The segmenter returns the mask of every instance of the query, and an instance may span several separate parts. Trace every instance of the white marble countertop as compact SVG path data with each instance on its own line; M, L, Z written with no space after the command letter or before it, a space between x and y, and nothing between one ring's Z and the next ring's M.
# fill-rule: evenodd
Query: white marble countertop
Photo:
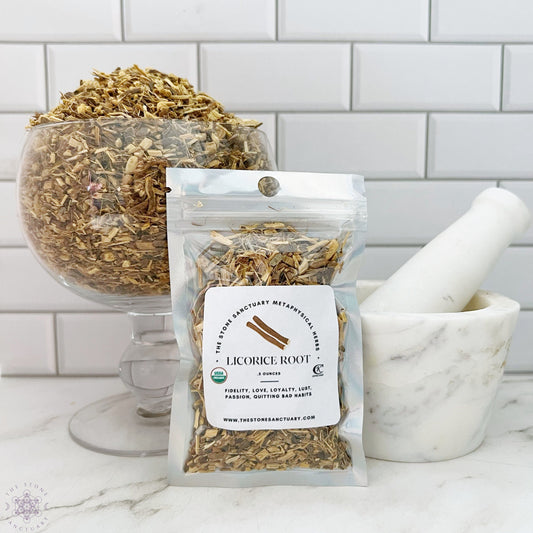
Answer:
M247 489L182 488L166 486L166 457L122 458L93 453L75 444L68 435L67 424L71 415L82 406L108 395L124 392L118 378L4 378L0 380L0 531L95 532L251 532L360 532L531 533L533 529L533 375L507 376L500 389L486 440L478 450L462 458L438 463L413 464L368 460L369 486L356 488L274 487ZM11 522L12 495L22 490L27 483L31 494L40 494L47 507L41 517L42 528L29 529L37 522L16 529Z

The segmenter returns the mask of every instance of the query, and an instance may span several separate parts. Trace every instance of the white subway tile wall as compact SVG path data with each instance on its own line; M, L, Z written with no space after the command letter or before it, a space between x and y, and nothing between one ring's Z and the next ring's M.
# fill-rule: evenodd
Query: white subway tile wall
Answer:
M17 208L16 181L0 181L0 211L2 218L2 223L0 226L0 246L24 246L25 243L18 217Z
M531 372L531 349L531 333L533 330L533 311L521 311L518 321L515 333L512 340L511 349L511 354L526 354L522 357L512 357L507 364L507 369L510 370L526 372Z
M273 110L306 110L313 111L322 110L348 110L350 106L350 46L346 44L327 43L319 44L274 43L262 44L251 43L246 45L233 44L205 44L200 46L200 83L201 89L224 103L228 109L275 111Z
M527 45L511 45L505 47L504 61L503 98L503 109L511 111L531 110L533 106L533 46Z
M29 310L48 311L55 311L68 310L72 311L89 310L106 310L105 307L78 296L55 281L36 260L28 248L22 247L5 247L0 249L0 313L8 311L25 311Z
M57 318L57 341L58 369L61 374L72 375L92 373L101 374L116 374L121 356L128 344L131 332L129 320L126 314L118 313L58 313Z
M375 246L369 245L366 250L362 259L362 265L360 271L360 279L383 280L388 278L392 274L420 249L420 247L408 246L403 247L385 246Z
M330 0L326 2L322 0L279 0L279 40L329 40L334 41L343 40L374 41L426 41L428 34L428 0L350 0Z
M533 309L533 247L513 247L507 250L505 254L498 261L494 269L489 275L484 284L484 288L502 293L520 302L523 308L528 309Z
M309 170L327 172L358 172L369 178L424 178L426 123L426 115L418 113L378 113L294 114L279 114L279 144L278 160L282 170Z
M533 26L531 22L533 18L533 3L529 0L432 0L431 39L435 41L455 41L498 42L533 41Z
M36 44L0 44L0 72L2 72L2 81L0 85L0 112L11 112L44 111L46 107L46 81L45 46Z
M182 1L170 0L125 0L125 38L129 41L142 41L205 40L209 41L224 40L276 40L276 0L225 0L221 2L213 2L213 0Z
M0 113L0 180L7 179L12 180L16 178L17 169L26 132L25 128L28 123L31 114L23 113L16 114L6 113Z
M55 0L51 1L35 0L26 0L22 2L11 2L8 7L5 3L0 20L0 39L11 41L30 41L34 42L53 41L121 41L121 11L120 0L93 0L74 6L72 0Z
M0 313L0 374L56 374L56 353L54 327L54 316L49 313L28 313L18 314Z
M368 245L414 245L427 242L447 227L451 221L462 215L469 207L472 199L486 188L496 186L496 181L436 182L427 180L409 181L375 181L367 180L366 187L369 214L367 241ZM410 212L412 216L405 215Z
M525 180L523 181L505 181L501 182L501 187L505 188L518 195L526 204L531 212L533 213L533 183ZM531 224L529 228L523 236L516 241L517 244L524 244L533 245L533 224Z
M384 109L399 110L498 110L500 101L500 79L501 47L497 46L468 45L388 44L362 44L354 46L354 80L353 109L380 110Z
M502 113L498 114L458 114L450 113L448 114L434 114L430 116L428 140L428 178L533 178L533 114Z
M32 256L23 239L16 215L16 171L28 116L56 105L62 92L72 90L95 69L106 71L135 63L185 76L198 88L221 100L229 110L263 122L281 169L362 173L366 176L369 207L368 243L360 278L385 279L423 245L467 209L473 197L486 187L498 185L519 194L533 211L533 2L527 0L230 0L218 3L207 0L95 0L90 3L30 0L10 3L0 21L0 238L0 372L4 374L113 374L130 334L127 317L77 296L53 280ZM522 309L506 370L533 372L533 227L501 259L483 286L518 299Z

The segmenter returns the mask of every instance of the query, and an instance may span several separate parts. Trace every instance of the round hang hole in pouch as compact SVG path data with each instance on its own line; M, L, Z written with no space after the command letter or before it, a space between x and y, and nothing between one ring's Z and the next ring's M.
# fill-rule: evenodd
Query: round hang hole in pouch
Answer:
M280 183L275 177L271 176L265 176L260 178L258 182L258 188L261 193L262 194L267 197L272 197L276 195L280 190Z

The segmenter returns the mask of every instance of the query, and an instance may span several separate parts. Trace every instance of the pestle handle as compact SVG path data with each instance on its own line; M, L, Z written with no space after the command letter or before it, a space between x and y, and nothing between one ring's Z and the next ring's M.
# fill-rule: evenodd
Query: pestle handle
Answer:
M488 188L475 198L469 211L436 237L409 260L394 274L360 305L362 312L458 312L464 308L486 277L500 256L513 240L525 232L529 225L531 216L525 204L513 193L501 188Z

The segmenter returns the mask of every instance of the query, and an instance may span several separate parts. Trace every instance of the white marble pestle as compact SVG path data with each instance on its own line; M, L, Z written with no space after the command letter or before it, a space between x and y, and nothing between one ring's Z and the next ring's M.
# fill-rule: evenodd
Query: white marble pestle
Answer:
M469 211L436 237L406 263L361 304L361 312L409 312L422 313L457 312L463 310L507 246L528 228L531 216L527 208L520 198L505 189L497 188L488 188L475 198Z

